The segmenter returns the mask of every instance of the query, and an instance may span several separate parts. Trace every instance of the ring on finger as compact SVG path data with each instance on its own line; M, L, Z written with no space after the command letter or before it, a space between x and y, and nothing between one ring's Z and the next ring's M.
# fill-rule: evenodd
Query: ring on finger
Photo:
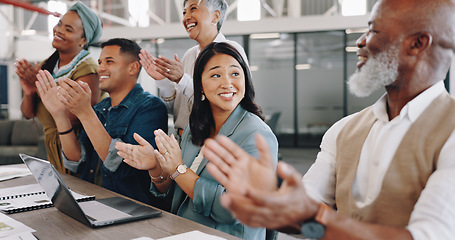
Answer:
M164 154L164 155L168 155L170 153L166 151Z
M169 73L170 71L170 69L168 68L166 68L166 72Z

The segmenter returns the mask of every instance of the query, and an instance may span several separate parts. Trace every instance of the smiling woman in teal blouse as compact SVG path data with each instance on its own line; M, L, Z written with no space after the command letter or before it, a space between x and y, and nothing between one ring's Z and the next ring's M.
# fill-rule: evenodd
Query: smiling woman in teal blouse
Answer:
M225 209L221 206L220 198L226 189L216 181L205 168L208 161L202 155L201 149L206 139L214 138L218 135L225 135L239 145L251 155L258 157L258 151L255 144L255 137L258 133L264 136L274 158L275 166L277 161L278 142L270 128L264 123L261 109L256 104L254 98L254 90L251 79L251 75L247 65L237 50L227 43L211 43L201 52L196 61L193 78L194 90L194 102L189 125L182 134L181 150L174 136L169 137L161 130L155 130L157 151L137 134L134 136L140 145L132 145L119 142L116 146L125 162L136 168L149 170L152 181L151 192L160 197L172 197L172 203L171 212L183 217L245 239L265 239L265 229L248 227L240 223Z

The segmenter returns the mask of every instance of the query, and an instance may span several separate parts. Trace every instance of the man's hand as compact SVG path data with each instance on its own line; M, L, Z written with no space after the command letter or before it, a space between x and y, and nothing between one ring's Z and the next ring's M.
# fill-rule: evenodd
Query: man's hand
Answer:
M155 155L153 146L138 134L134 133L133 137L140 145L134 145L126 143L120 142L116 143L115 147L118 151L117 154L123 158L124 158L124 162L133 167L140 170L147 170L154 169L157 165L157 160L155 159Z
M51 114L55 119L61 116L68 117L68 112L64 105L60 100L58 90L59 87L57 85L51 74L46 70L40 70L36 76L37 80L35 84L42 101L46 108Z
M284 181L280 189L276 189L276 178L272 160L268 147L265 140L262 136L257 136L257 145L259 152L260 161L249 155L232 141L225 137L219 136L216 141L212 140L206 140L203 152L205 157L212 162L206 166L212 176L224 186L227 191L221 198L222 204L225 208L229 209L242 223L254 227L266 227L272 229L282 228L284 227L288 228L299 229L300 222L314 216L317 212L318 204L317 202L308 197L301 181L302 177L297 171L287 164L280 162L277 169L279 175Z
M59 90L60 98L62 102L68 110L78 118L82 119L83 116L88 114L92 111L91 100L91 90L88 84L84 82L80 81L74 81L70 79L66 78L59 81L60 86Z
M302 177L295 169L283 162L279 162L277 170L279 175L284 181L278 191L266 191L258 189L251 189L244 195L229 192L222 196L222 205L228 209L244 224L254 227L265 227L271 229L277 229L284 228L288 230L295 229L298 233L300 230L300 223L305 220L314 217L318 208L318 203L309 197L306 192L301 181Z
M277 181L273 161L269 149L265 140L262 136L258 135L256 138L259 151L259 157L261 160L256 159L247 153L230 139L224 136L218 136L216 141L211 139L206 139L203 151L204 157L211 161L207 166L209 171L215 179L225 187L228 192L236 192L240 194L244 194L250 189L260 189L266 191L274 191L277 186Z

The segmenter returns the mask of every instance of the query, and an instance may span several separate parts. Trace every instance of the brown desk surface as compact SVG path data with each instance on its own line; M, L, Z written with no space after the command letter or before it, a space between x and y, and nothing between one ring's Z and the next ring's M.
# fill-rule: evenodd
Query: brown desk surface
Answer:
M160 217L104 227L95 229L91 228L60 212L54 207L51 208L41 209L19 213L9 214L9 216L36 230L33 234L39 239L124 239L131 239L145 236L150 238L157 239L191 231L196 230L228 239L239 239L228 234L180 217L164 211ZM72 176L65 174L61 174L66 184L73 190L79 193L87 195L95 195L97 199L119 196L118 194L98 186L84 181ZM0 182L0 188L10 187L28 184L37 183L32 175L24 177Z

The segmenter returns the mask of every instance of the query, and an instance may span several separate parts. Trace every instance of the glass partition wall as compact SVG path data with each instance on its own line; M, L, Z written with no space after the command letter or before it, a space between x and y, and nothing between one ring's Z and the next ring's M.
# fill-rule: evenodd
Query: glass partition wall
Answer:
M346 82L350 75L355 72L357 60L356 51L356 41L362 33L358 33L351 31L325 31L321 32L258 34L239 36L227 36L228 39L236 41L244 47L248 56L258 103L262 108L266 116L266 120L276 134L279 141L280 147L318 147L324 133L336 121L347 115L358 111L372 104L385 92L382 88L366 98L357 98L347 91ZM171 58L176 52L181 59L188 48L198 44L190 39L157 39L148 41L142 40L140 45L150 51L155 56L159 54Z

